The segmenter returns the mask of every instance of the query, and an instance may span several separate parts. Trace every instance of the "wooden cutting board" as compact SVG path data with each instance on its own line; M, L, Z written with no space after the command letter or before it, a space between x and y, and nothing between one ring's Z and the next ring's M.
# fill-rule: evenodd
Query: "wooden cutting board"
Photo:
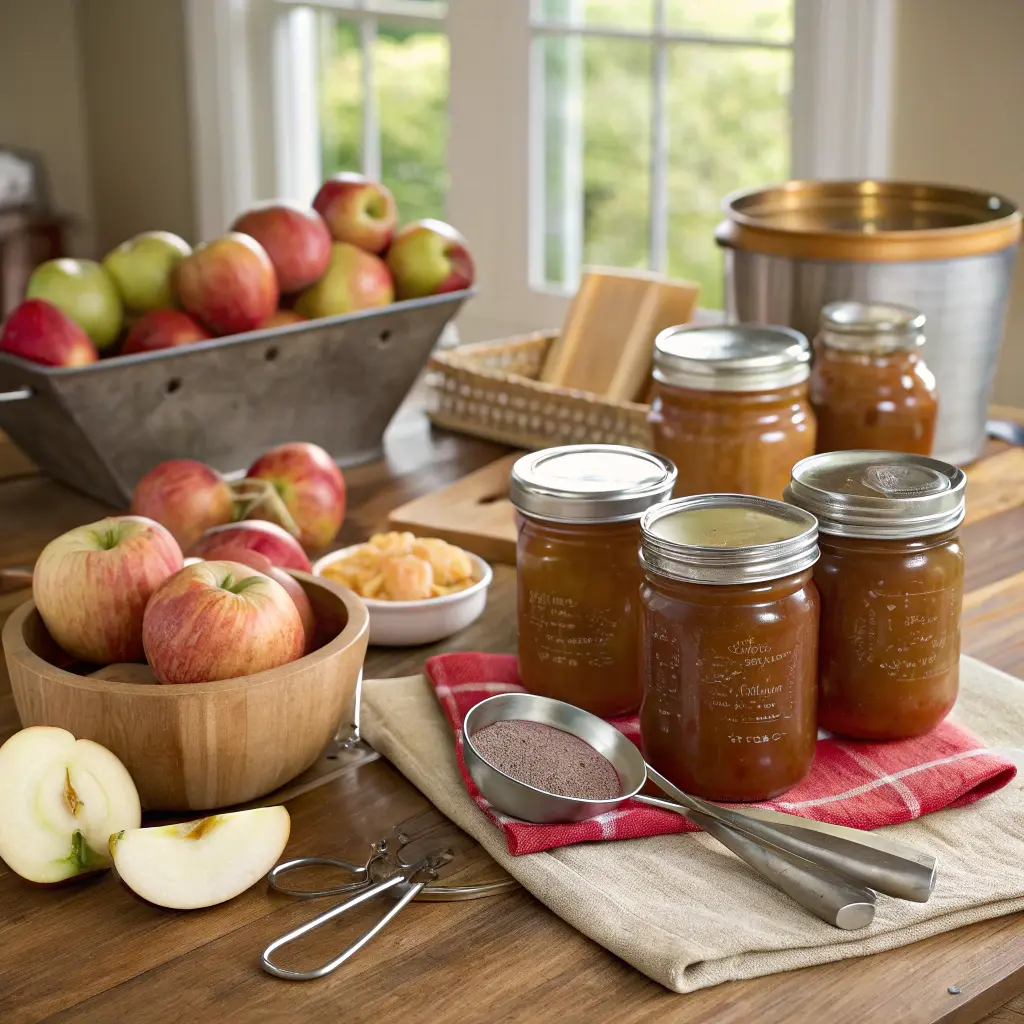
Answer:
M390 529L411 531L418 536L438 537L472 552L487 561L514 565L516 560L516 531L513 507L507 498L510 470L522 453L514 453L486 466L446 487L414 500L392 511L389 516Z

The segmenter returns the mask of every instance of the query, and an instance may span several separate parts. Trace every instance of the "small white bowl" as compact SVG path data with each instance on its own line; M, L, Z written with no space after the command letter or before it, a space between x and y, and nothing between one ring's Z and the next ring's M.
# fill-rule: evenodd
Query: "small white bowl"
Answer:
M430 644L453 635L477 620L486 607L487 591L493 577L492 569L485 561L471 552L466 552L473 565L474 584L461 591L434 598L412 601L389 601L366 598L360 598L368 609L370 620L370 634L369 641L371 645L399 647ZM312 567L313 576L322 576L325 567L349 554L358 544L325 554Z

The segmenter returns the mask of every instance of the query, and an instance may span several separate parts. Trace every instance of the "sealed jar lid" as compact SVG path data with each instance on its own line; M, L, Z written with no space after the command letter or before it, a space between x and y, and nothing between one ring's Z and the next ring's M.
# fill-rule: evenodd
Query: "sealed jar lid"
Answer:
M646 509L670 496L676 477L676 469L671 460L633 447L598 444L581 444L546 449L524 456L515 462L511 473L509 498L519 511L538 518L573 523L621 521L638 518Z
M918 455L884 451L845 451L812 456L796 463L784 495L785 500L817 516L822 534L879 539L901 539L940 533L958 526L964 518L966 475L959 468L938 460Z
M799 384L809 377L810 348L804 335L787 327L740 324L739 325L677 326L662 331L655 340L654 378L664 383L685 388L714 391L759 391Z
M641 519L641 559L646 569L670 578L695 583L725 585L761 582L784 577L807 569L818 560L817 523L813 515L783 502L746 495L708 494L667 501L648 510Z
M828 303L821 311L821 340L830 348L874 354L911 350L924 344L925 315L910 307L888 303L866 303L850 301Z

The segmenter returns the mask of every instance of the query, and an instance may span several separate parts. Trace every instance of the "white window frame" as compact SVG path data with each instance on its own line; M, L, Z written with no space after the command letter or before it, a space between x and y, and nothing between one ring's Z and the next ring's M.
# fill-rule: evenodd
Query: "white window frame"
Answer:
M420 4L406 4L402 21L439 26L450 38L450 75L447 219L467 234L477 266L479 295L465 307L459 325L465 338L499 337L561 323L567 306L567 294L536 285L538 230L531 231L531 188L536 188L540 147L530 141L539 119L531 114L531 43L537 27L531 25L529 0L449 0L444 21L415 18ZM285 15L267 24L268 0L186 0L198 236L208 239L224 231L235 215L257 199L278 195L309 198L319 171L319 142L316 129L315 82L311 81L311 29L297 0L275 0ZM894 0L795 0L791 175L804 178L884 178L889 171L893 74ZM351 0L316 0L318 5L336 5L361 23L364 42L373 25L375 0L362 0L365 10L350 8ZM652 224L652 251L663 254L668 244L662 224ZM371 173L380 163L375 141L366 134L363 141ZM372 66L364 68L365 95L372 97ZM260 57L275 53L270 66ZM255 118L254 110L273 114Z

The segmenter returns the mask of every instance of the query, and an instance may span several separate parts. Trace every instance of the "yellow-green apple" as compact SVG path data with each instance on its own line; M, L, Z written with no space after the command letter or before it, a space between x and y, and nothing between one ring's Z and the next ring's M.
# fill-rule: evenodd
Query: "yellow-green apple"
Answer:
M112 277L99 263L89 260L61 258L45 262L34 270L27 283L26 297L46 300L56 306L83 328L97 348L104 349L114 344L122 329L124 313L120 295Z
M184 551L194 544L208 528L232 522L234 512L234 498L231 488L218 471L197 460L177 459L159 463L139 480L134 489L131 505L131 513L156 520L170 531Z
M116 247L103 259L103 265L114 280L128 314L139 315L156 309L173 307L176 303L173 281L175 268L181 260L192 252L191 246L178 235L165 231L148 231L139 234Z
M273 313L260 325L260 329L267 329L307 322L307 318L289 309L278 309Z
M117 876L130 890L145 901L164 908L182 910L210 907L232 899L260 881L268 874L283 853L290 834L290 818L286 809L280 805L219 814L184 823L123 830L109 837L109 848Z
M140 799L131 777L119 759L103 746L55 727L32 726L14 734L0 748L0 858L19 876L34 883L51 884L103 870L110 867L109 838L122 829L137 829L141 822Z
M19 304L6 320L0 339L0 350L41 364L53 366L79 366L98 361L98 351L81 326L52 304L41 299L28 299Z
M33 599L49 633L63 650L81 660L97 664L143 660L142 626L144 609L153 592L184 565L181 549L169 531L153 519L131 515L112 517L74 529L51 541L37 558L33 574Z
M205 560L180 570L153 593L145 610L142 635L147 660L161 683L183 685L221 680L262 672L288 663L302 656L305 645L303 627L296 605L280 583L238 562Z
M133 354L160 350L194 343L200 341L209 340L212 336L204 327L188 314L182 311L173 309L155 309L141 316L128 331L122 350L122 354Z
M349 243L335 242L332 246L330 265L319 281L301 293L294 306L298 313L309 319L333 316L389 304L394 298L393 283L387 267L381 259Z
M397 208L391 192L383 184L375 182L356 172L342 172L331 177L322 184L313 202L313 207L324 219L335 241L351 243L368 252L379 253L386 248L394 232L397 221Z
M190 557L206 559L217 559L221 550L242 547L262 554L278 567L294 569L307 572L311 571L311 562L297 539L276 523L263 520L248 520L209 528L199 540L186 550Z
M183 259L176 268L175 281L179 300L184 309L217 335L227 335L256 329L277 308L279 292L273 265L260 243L247 234L233 232L197 247L191 255Z
M322 548L334 540L343 521L346 502L346 485L341 471L328 453L317 445L305 442L294 442L278 446L263 454L248 470L248 478L267 480L273 484L299 531L298 540L306 548ZM261 519L265 513L258 510L254 515Z
M315 210L285 201L277 201L255 207L238 217L232 225L230 230L251 236L263 246L275 270L280 291L286 293L299 291L315 283L326 270L331 254L331 236L323 219Z
M316 620L312 605L305 591L299 582L285 570L276 566L264 555L254 550L242 547L225 547L217 550L214 560L238 562L260 572L281 584L293 600L302 622L305 640L304 653L308 653L312 648L315 639L316 627Z
M475 274L474 265L464 237L452 226L435 219L424 219L405 226L395 234L386 256L387 265L392 274L397 298L403 300L465 289L472 285Z

